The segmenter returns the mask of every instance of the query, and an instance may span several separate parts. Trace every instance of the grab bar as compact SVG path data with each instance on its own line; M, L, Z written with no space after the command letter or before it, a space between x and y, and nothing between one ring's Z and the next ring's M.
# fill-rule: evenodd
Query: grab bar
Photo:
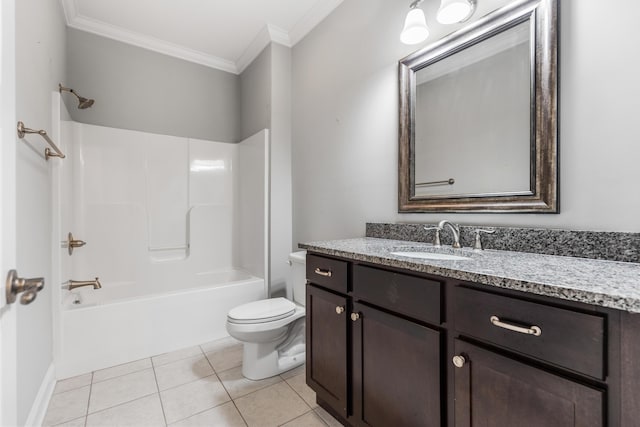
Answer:
M436 181L426 182L416 183L415 185L416 187L423 186L427 186L444 185L448 184L449 185L453 185L456 181L452 178L451 178L447 180Z
M66 157L52 140L47 135L46 131L42 130L36 130L25 127L24 123L22 121L18 121L17 126L17 133L19 138L23 139L26 134L37 134L44 138L53 150L53 152L48 148L45 149L45 159L47 160L51 157L55 157L64 158Z

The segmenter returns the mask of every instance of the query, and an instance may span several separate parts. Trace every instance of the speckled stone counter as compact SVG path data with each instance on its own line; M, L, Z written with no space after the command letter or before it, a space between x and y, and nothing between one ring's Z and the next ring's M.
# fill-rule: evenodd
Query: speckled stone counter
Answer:
M491 249L596 259L603 260L640 263L640 233L584 231L537 228L470 226L461 225L460 241L463 246L471 246L474 241L474 229L479 228L494 230L494 234L483 234L482 239L485 248ZM433 232L426 232L423 227L436 224L414 224L366 223L366 237L370 237L430 243L433 238ZM441 241L443 245L450 245L453 241L450 233L444 231L441 235Z
M597 260L590 259L495 250L476 251L464 248L455 250L449 247L434 248L431 244L365 237L361 238L304 243L298 246L313 252L430 274L508 289L633 312L640 313L640 264ZM390 254L399 251L418 251L448 253L470 258L458 261L416 259Z

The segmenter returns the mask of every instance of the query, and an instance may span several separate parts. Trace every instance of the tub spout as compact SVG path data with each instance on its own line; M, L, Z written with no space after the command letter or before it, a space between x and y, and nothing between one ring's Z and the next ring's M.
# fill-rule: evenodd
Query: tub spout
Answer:
M87 281L82 281L68 280L64 286L62 287L65 289L72 290L76 288L87 286L93 286L93 289L99 289L102 287L99 281L99 277L96 277L95 280Z

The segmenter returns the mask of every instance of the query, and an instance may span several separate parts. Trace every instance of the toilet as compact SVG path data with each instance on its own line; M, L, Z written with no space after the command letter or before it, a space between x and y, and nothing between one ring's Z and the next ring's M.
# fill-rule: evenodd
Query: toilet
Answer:
M226 328L230 335L243 343L243 356L242 373L244 377L253 380L259 380L277 375L303 364L305 360L305 322L306 250L289 254L291 269L286 285L286 298L279 297L256 301L241 305L230 310L227 317Z

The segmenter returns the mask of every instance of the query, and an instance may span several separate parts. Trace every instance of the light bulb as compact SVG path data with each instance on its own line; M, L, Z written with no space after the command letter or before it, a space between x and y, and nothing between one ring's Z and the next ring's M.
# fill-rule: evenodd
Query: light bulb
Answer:
M424 13L421 9L416 7L410 10L406 17L404 27L399 38L404 44L408 44L410 45L419 43L423 41L428 37L429 33Z
M443 0L437 14L437 22L444 24L452 24L464 21L470 17L474 10L474 4L468 0Z

